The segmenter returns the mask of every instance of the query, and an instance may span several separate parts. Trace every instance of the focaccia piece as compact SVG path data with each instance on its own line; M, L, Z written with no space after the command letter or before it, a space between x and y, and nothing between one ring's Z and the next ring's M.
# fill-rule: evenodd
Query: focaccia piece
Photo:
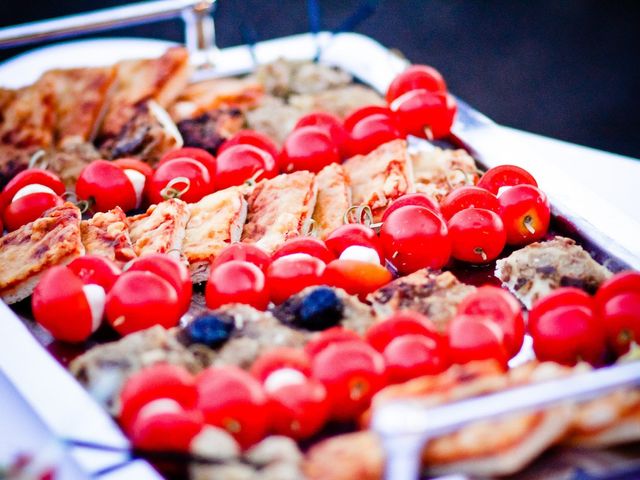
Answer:
M345 86L321 91L313 93L291 95L289 98L289 104L304 112L310 112L319 111L331 113L342 119L354 111L364 106L377 105L381 106L386 104L380 95L372 89L363 85L347 85Z
M0 238L0 298L8 304L15 303L29 296L37 284L43 272L53 266L70 262L75 258L84 254L85 250L81 240L80 223L81 217L80 210L74 205L66 202L64 205L51 209L44 213L42 217Z
M110 101L100 132L100 137L113 137L118 135L127 122L136 115L136 108L139 104L148 100L155 100L161 107L166 108L174 100L187 84L189 70L187 49L181 47L171 47L161 57L152 59L128 60L120 62L116 65L116 78L115 91Z
M380 317L385 318L398 311L406 309L416 311L425 315L434 322L440 331L445 331L449 320L455 315L458 305L466 296L474 291L475 287L462 283L450 272L437 272L426 269L421 269L407 276L398 278L367 296L367 300L371 303L375 311Z
M16 175L27 168L32 157L39 149L39 147L20 148L12 145L5 145L0 142L0 190Z
M351 181L353 205L367 205L371 208L375 222L380 222L383 212L393 200L403 195L414 191L414 184L412 166L407 151L407 142L401 139L397 139L382 145L366 155L357 155L347 160L343 165Z
M182 248L186 227L189 217L188 205L180 199L170 199L155 205L150 206L146 213L127 218L132 243L136 255L141 256L152 253L172 253L179 257Z
M351 191L349 179L344 168L340 164L334 163L322 169L316 176L316 182L318 186L318 195L313 217L316 223L318 235L321 239L325 238L334 230L343 224L343 215L348 210L351 205Z
M17 93L16 90L0 87L0 123L3 119L3 111L15 98Z
M607 268L599 264L581 247L573 239L557 236L550 241L536 242L514 252L506 258L497 261L495 274L529 310L535 301L545 296L555 289L566 286L578 287L590 293L594 293L602 282L613 274Z
M271 253L289 239L300 235L305 225L311 218L316 204L317 194L317 187L314 174L307 171L300 171L289 174L282 174L274 178L260 181L248 196L248 214L242 237L243 242L254 243L267 252Z
M98 212L90 219L81 222L81 227L82 240L87 254L92 254L106 257L115 262L121 264L128 262L136 257L129 234L126 216L119 206L114 209L106 212Z
M189 147L193 147L205 149L213 155L216 155L219 148L225 140L229 138L242 129L245 121L244 116L240 110L236 108L222 108L224 109L213 110L202 114L194 118L183 119L177 123L177 127L183 139L184 146Z
M206 196L196 203L187 205L191 215L187 225L183 247L183 253L189 263L189 267L193 283L205 282L208 276L210 261L225 247L232 243L240 241L242 230L247 214L247 203L240 187L231 187Z

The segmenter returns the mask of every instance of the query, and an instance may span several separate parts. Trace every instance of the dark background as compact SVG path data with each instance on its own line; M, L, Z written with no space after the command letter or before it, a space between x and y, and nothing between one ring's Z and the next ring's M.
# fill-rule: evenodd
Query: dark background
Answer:
M389 47L400 49L412 62L432 64L444 74L452 91L498 122L525 130L640 158L640 1L554 0L523 1L505 0L435 0L417 1L387 0L355 30L368 35ZM216 16L218 44L222 47L243 43L242 29L254 32L258 40L308 31L306 3L302 0L259 1L219 0ZM76 0L0 0L0 26L129 3L121 0L80 1ZM362 4L363 0L321 0L322 28L333 29ZM182 41L182 24L178 20L116 31L105 35L149 36ZM24 49L0 50L0 60L8 58Z

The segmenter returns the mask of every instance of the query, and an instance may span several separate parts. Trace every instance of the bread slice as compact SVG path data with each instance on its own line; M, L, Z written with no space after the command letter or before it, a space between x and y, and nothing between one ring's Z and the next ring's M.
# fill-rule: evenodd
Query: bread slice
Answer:
M81 238L80 225L81 215L79 209L71 203L66 203L62 206L51 209L44 213L42 217L0 238L0 298L8 304L15 303L31 295L42 273L52 266L64 264L85 253Z
M137 257L136 256L129 234L126 216L119 206L114 209L106 212L98 212L90 219L81 222L81 227L82 240L87 254L91 254L103 256L121 265Z
M351 191L349 178L344 168L340 164L334 163L322 169L316 176L316 182L318 186L318 195L313 217L317 230L318 236L322 239L326 238L331 232L343 224L343 216L351 205Z

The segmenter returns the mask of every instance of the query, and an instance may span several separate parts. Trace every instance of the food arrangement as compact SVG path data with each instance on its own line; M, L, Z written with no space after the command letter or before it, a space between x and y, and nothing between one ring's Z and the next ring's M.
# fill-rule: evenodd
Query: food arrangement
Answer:
M159 461L166 452L182 454L194 478L381 478L385 456L375 435L366 429L374 408L395 399L419 397L427 407L515 386L573 374L632 357L640 331L640 273L629 271L613 274L572 239L552 233L550 204L531 173L508 164L481 172L467 151L427 141L447 140L457 107L441 75L429 66L412 65L391 83L384 99L340 70L315 64L278 61L247 77L209 80L189 84L188 54L176 47L157 59L124 61L112 67L46 72L35 85L0 94L0 170L4 235L0 240L0 297L20 310L27 309L57 344L76 344L81 354L69 362L70 372L111 411L140 454ZM600 447L638 440L640 399L636 389L608 395L585 404L557 407L469 427L426 444L422 459L428 471L498 475L518 472L549 447L561 443ZM509 363L522 349L526 332L531 336L535 358L509 369Z

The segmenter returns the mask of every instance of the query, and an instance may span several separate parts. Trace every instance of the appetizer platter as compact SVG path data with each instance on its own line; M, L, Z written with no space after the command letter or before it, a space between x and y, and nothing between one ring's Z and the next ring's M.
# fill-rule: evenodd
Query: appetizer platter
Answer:
M550 199L531 172L516 165L495 163L465 142L464 128L476 119L473 111L449 93L443 75L428 65L411 65L369 40L353 35L327 36L320 40L309 35L255 47L259 63L238 48L216 53L214 67L204 52L173 45L152 58L128 58L112 64L48 70L21 89L0 89L0 185L1 189L0 297L15 313L2 321L21 322L72 376L118 424L128 441L112 425L102 424L109 435L79 442L89 448L149 460L163 475L194 478L291 479L411 478L455 473L482 477L516 475L557 444L599 449L640 441L640 400L637 343L640 332L640 261L627 247L632 240L614 241ZM362 60L364 44L372 55Z

